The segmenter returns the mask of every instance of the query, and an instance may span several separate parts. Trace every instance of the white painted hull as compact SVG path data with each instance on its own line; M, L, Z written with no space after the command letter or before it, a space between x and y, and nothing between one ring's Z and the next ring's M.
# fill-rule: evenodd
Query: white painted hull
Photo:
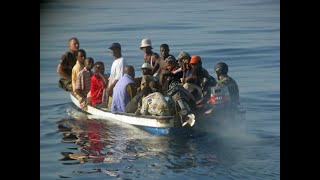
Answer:
M105 119L119 121L129 124L146 127L155 128L174 128L174 116L153 116L149 115L143 116L135 116L131 113L127 113L115 114L107 110L102 110L89 105L87 109L88 110L85 110L81 109L78 99L71 93L70 92L70 96L73 103L79 108L83 111L87 112L87 113L101 117L103 119Z

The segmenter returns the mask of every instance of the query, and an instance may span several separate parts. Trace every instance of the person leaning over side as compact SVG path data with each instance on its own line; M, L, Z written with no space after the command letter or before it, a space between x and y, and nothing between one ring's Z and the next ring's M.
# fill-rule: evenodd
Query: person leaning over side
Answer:
M114 113L121 112L125 112L125 108L126 106L132 99L136 94L137 90L134 79L135 75L135 71L133 66L127 64L124 68L124 74L118 81L114 88L113 97L112 96L111 112Z
M115 42L109 48L112 52L114 59L111 68L109 80L108 87L106 91L106 96L108 96L108 105L111 105L112 99L113 89L120 78L123 76L124 72L124 68L127 64L127 62L122 56L121 50L121 46L120 44Z
M78 95L80 97L79 102L79 103L83 109L84 108L88 105L87 96L90 90L91 79L93 74L91 70L92 70L94 62L94 59L90 57L89 57L84 60L84 69L79 72L76 83L75 87L75 91Z
M73 92L75 92L76 81L78 77L79 72L82 70L83 70L84 66L84 61L86 58L86 53L83 49L79 49L78 53L77 54L77 61L76 63L72 69L72 84ZM77 98L79 98L78 96Z
M59 87L67 91L72 91L72 84L71 80L72 70L73 66L75 65L77 60L76 58L80 45L79 40L75 37L71 37L68 42L69 44L69 51L66 52L61 56L60 61L57 67L57 73L59 74L60 78L59 83Z

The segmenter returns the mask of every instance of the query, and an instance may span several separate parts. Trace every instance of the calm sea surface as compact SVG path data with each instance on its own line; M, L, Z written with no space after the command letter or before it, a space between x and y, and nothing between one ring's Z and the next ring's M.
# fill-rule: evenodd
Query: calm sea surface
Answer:
M275 0L200 0L196 1L186 0L175 1L119 0L96 0L84 1L50 0L40 5L40 76L40 179L62 179L66 178L79 179L220 179L224 180L245 179L280 179L280 2ZM142 38L151 38L154 52L159 52L159 46L166 42L170 47L170 53L177 57L181 50L201 56L205 67L214 77L213 68L216 63L223 61L229 65L229 75L235 79L239 86L241 103L247 108L246 120L235 126L227 126L222 129L209 126L198 128L188 135L172 136L164 136L154 135L127 124L101 120L97 117L85 115L72 104L68 93L57 87L58 77L56 70L60 57L68 48L68 39L72 36L79 37L81 47L96 61L100 60L105 63L107 72L109 73L113 59L107 48L113 42L119 42L122 46L122 53L129 63L135 67L137 76L142 75L139 68L143 61L143 52L139 48ZM81 158L89 146L105 155L101 157ZM70 154L78 160L70 159Z

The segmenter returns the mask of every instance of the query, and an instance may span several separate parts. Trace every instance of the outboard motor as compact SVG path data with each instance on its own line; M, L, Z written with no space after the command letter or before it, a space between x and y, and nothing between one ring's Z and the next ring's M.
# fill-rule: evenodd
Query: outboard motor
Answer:
M230 103L230 96L229 91L227 86L221 86L223 87L217 86L215 86L211 88L211 92L210 103L214 105L218 108L223 107L228 103Z
M228 88L227 86L221 86L223 87L217 86L215 86L211 88L211 96L209 102L212 106L213 109L220 112L227 112L227 114L234 114L240 111L242 111L242 106L233 102L231 100Z
M167 95L171 96L172 100L175 102L174 105L176 108L178 104L178 112L180 116L182 126L184 126L187 124L191 125L189 126L191 127L194 125L195 121L195 116L191 111L191 109L188 103L186 102L192 102L195 104L194 100L191 99L190 95L188 97L188 93L190 94L186 89L181 86L178 81L172 80L169 78L170 79L167 79L171 81L168 88Z

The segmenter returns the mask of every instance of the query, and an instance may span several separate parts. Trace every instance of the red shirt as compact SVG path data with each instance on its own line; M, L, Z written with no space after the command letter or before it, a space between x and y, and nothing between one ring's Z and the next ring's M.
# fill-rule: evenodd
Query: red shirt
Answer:
M90 92L91 90L91 99L92 105L95 105L96 103L100 103L102 102L103 90L104 86L105 88L105 84L104 82L99 75L94 74L91 79Z

